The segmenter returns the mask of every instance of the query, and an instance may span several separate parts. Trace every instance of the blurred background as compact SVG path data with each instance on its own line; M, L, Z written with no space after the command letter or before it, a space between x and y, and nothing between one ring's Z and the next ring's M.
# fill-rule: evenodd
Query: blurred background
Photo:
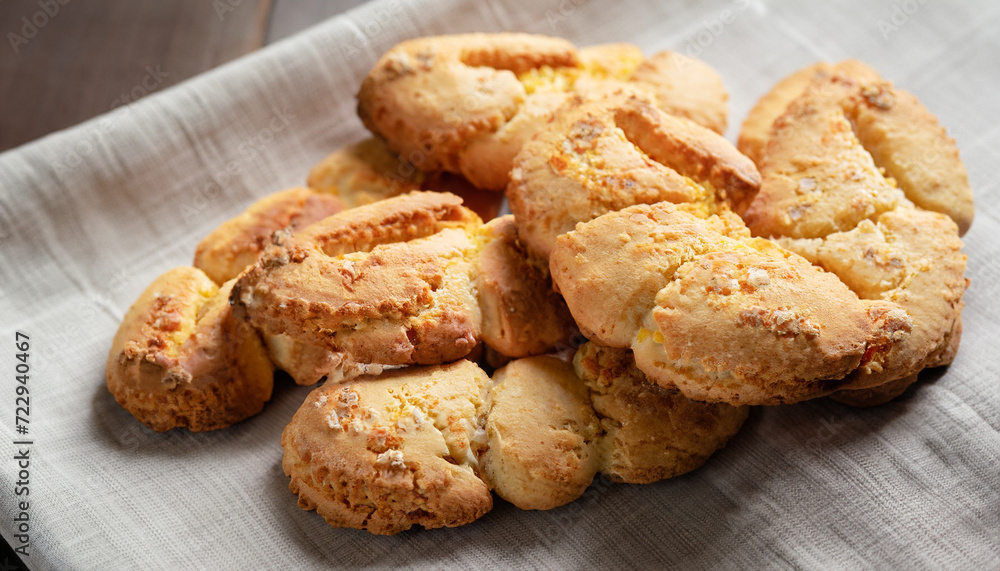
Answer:
M4 39L0 51L0 148L1 152L137 100L290 35L323 20L361 4L364 0L73 0L0 0L0 31Z

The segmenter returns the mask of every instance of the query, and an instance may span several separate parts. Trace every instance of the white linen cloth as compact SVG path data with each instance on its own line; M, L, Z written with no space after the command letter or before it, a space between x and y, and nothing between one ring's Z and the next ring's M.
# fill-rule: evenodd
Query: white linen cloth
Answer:
M664 567L993 568L1000 566L1000 309L1000 205L998 99L1000 84L1000 2L865 2L693 2L550 0L388 0L367 5L125 108L0 155L0 533L14 545L15 330L30 334L30 556L24 559L34 569L249 569L412 566L418 568L660 568ZM379 55L400 40L420 35L503 29L561 35L581 45L613 41L636 42L648 53L667 48L703 58L721 72L731 93L730 139L756 99L784 75L819 59L861 58L922 99L957 139L976 194L977 217L964 242L969 259L963 342L955 364L895 403L859 411L823 399L794 406L755 409L742 432L702 468L683 477L647 486L616 485L599 479L578 502L547 512L523 512L499 500L491 513L465 528L407 532L390 538L331 528L316 513L299 510L280 467L280 432L310 389L281 384L262 414L225 430L203 434L150 432L116 404L104 386L104 363L112 336L127 308L150 281L173 266L190 264L197 241L260 196L304 182L308 169L330 151L366 135L354 112L358 83Z

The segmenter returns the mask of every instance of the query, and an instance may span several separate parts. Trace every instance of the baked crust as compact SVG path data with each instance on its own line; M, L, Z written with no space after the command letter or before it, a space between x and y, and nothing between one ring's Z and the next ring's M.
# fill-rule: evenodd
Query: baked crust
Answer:
M475 520L492 507L491 490L521 509L550 509L569 503L583 494L599 470L617 482L648 483L685 473L701 465L739 430L747 415L747 408L697 402L649 383L634 364L628 350L604 348L588 343L579 349L574 365L550 355L514 360L489 378L479 367L465 360L447 365L406 368L341 384L328 383L311 393L282 434L283 468L302 509L314 509L334 527L350 527L388 535L420 525L426 528L461 525Z
M834 65L823 63L807 67L784 79L751 110L740 134L739 147L760 166L765 183L747 222L757 235L816 237L832 232L849 230L862 219L874 219L879 213L895 208L902 195L920 208L946 214L956 222L961 236L967 231L974 217L973 195L956 145L937 120L913 95L892 85L866 65L851 59ZM875 201L864 194L874 188ZM849 194L838 188L842 184L852 189ZM813 179L800 189L798 181Z
M336 214L291 236L281 237L237 283L232 301L266 335L286 335L295 340L337 353L356 370L361 365L436 364L465 357L481 339L508 358L543 352L568 337L573 327L559 297L553 294L545 267L527 259L518 246L510 216L484 226L475 214L461 206L461 198L445 193L416 192ZM482 329L484 310L487 328Z
M284 473L291 477L289 489L299 497L299 506L308 510L314 509L334 527L351 527L377 534L394 534L416 525L428 528L457 526L476 520L492 508L492 497L487 486L478 476L478 449L483 446L481 423L488 407L484 394L490 379L479 367L465 360L446 365L386 372L379 377L361 378L346 384L327 383L312 392L282 434Z
M911 334L873 357L852 373L837 401L866 406L888 401L911 385L921 369L951 363L959 344L965 262L959 237L968 227L973 217L972 194L955 145L930 113L913 96L881 79L873 69L849 60L836 65L820 64L795 73L759 102L744 125L740 146L757 157L763 179L760 192L744 215L754 234L768 236L836 275L862 298L890 302L906 311L912 323Z
M547 260L558 236L572 230L577 223L590 220L602 214L636 204L649 204L663 201L696 204L708 215L732 207L739 211L753 198L760 181L756 167L721 136L690 121L669 115L633 93L620 92L598 100L573 99L557 112L550 126L525 144L515 160L508 189L509 205L518 221L520 238L534 256Z
M717 73L706 65L681 55L664 52L643 60L640 50L627 44L609 44L578 50L564 39L524 34L468 34L420 38L399 44L380 58L363 82L358 95L358 112L367 128L407 160L427 171L443 170L462 174L479 188L501 191L506 187L513 159L521 146L540 130L549 115L571 94L599 95L626 86L646 94L664 109L699 122L719 132L725 129L728 95Z
M239 215L225 222L202 240L197 247L193 263L218 285L235 278L246 268L254 263L257 258L270 243L274 232L283 230L294 231L345 209L345 204L333 195L318 194L306 188L292 188L263 197L255 202Z
M258 413L270 398L273 384L273 370L257 332L247 324L233 316L228 300L233 281L219 288L200 270L189 267L178 267L160 276L139 297L125 316L112 343L106 366L106 385L119 403L142 423L159 432L178 427L199 431L219 429Z
M861 300L835 276L812 265L809 261L764 239L747 237L732 218L714 216L703 220L667 202L630 207L579 225L573 232L560 236L550 262L553 279L584 335L605 345L634 348L637 365L650 379L667 388L676 388L691 399L734 404L788 404L828 394L845 383L844 377L906 337L911 322L904 311L889 302Z
M665 389L651 382L636 366L631 351L601 346L590 341L579 348L573 362L577 377L583 381L589 392L592 405L600 419L602 434L597 445L600 471L613 481L628 483L650 483L684 474L704 464L712 454L723 447L740 430L748 415L749 407L736 407L720 403L712 404L691 400L676 391Z

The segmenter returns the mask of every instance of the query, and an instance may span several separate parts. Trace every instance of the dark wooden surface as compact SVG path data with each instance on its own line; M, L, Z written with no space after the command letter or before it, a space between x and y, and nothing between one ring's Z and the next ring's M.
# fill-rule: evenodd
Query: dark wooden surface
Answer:
M0 30L4 44L0 45L0 151L7 150L131 102L283 38L359 4L364 0L99 0L87 2L79 0L0 0Z

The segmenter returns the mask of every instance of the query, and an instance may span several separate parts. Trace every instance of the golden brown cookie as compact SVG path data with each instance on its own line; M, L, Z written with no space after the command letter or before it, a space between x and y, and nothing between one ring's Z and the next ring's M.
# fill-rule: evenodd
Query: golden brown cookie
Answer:
M576 373L589 390L592 406L601 420L602 433L597 445L600 471L613 481L629 483L650 483L686 473L704 464L712 454L722 447L738 432L748 415L748 407L736 407L721 403L710 404L691 400L676 391L665 389L651 382L636 366L630 350L605 347L589 342L579 348L573 362Z
M476 520L492 508L492 497L487 486L477 475L479 454L485 443L484 419L489 378L477 365L464 360L447 365L397 370L343 384L327 383L312 392L282 434L283 470L291 479L289 486L303 509L314 509L334 527L351 527L379 534L393 534L417 525L427 528L461 525Z
M482 231L485 243L477 258L475 285L482 315L482 339L488 347L504 356L515 358L541 354L558 345L567 343L575 325L562 297L553 290L547 264L528 255L517 237L517 228L512 215L506 215L485 225Z
M266 196L255 202L241 214L225 222L201 241L197 247L193 265L203 271L218 285L235 278L247 267L254 263L266 246L270 244L273 233L280 230L294 231L345 209L344 203L334 196L316 193L307 188L293 188Z
M676 54L662 53L644 61L635 47L619 44L592 47L582 52L563 39L525 34L470 34L421 38L400 43L379 59L364 81L358 95L358 112L366 126L409 162L427 171L444 170L464 174L476 187L500 191L506 187L512 159L524 143L541 128L549 115L572 93L599 94L626 86L647 95L664 109L689 117L721 132L725 127L727 97L722 81L710 67Z
M844 383L844 377L863 363L876 359L906 336L911 323L903 310L887 302L861 300L832 274L821 270L804 259L764 239L746 237L732 218L714 216L703 220L667 202L629 207L578 225L575 231L560 236L550 261L553 279L585 336L612 347L633 347L638 367L654 382L697 400L735 404L782 404L829 394Z
M518 221L520 237L533 255L547 259L558 236L573 229L576 224L634 204L649 204L663 201L696 204L707 214L732 207L739 211L753 198L759 184L759 175L754 165L721 136L690 121L666 114L642 98L627 94L615 94L599 100L575 100L560 109L549 126L523 147L515 160L508 192L510 208Z
M551 356L541 356L516 360L495 372L490 393L491 405L486 421L487 445L481 461L484 477L498 495L522 509L549 509L569 503L584 493L600 466L595 443L601 432L601 424L591 405L587 388L574 373L573 368L566 362Z
M960 319L966 282L964 276L966 261L954 222L944 215L914 208L903 208L882 214L876 223L866 220L850 231L827 235L823 239L807 240L783 239L779 243L836 275L863 299L883 300L896 304L908 313L913 323L911 334L888 351L876 355L853 374L850 383L855 389L868 389L901 378L909 378L924 368L950 363L960 335Z
M390 365L448 362L465 356L476 343L480 329L480 316L471 283L477 245L471 235L481 223L476 215L461 206L461 200L453 195L417 192L339 213L286 238L265 253L255 266L246 272L234 288L233 302L244 308L251 322L267 334L282 334L352 356L357 362Z
M423 367L410 367L340 384L328 383L311 393L283 433L283 466L302 509L315 509L334 527L351 527L386 535L420 525L426 528L461 525L482 516L492 505L489 489L521 509L552 509L580 497L599 470L618 483L648 483L682 474L701 465L739 430L747 415L747 408L697 402L649 383L634 364L628 351L587 344L579 349L574 365L549 355L515 360L495 373L491 380L471 361Z
M417 192L339 213L290 236L283 237L237 282L232 300L265 335L287 335L297 341L342 354L349 363L371 365L434 364L465 357L481 339L486 341L492 348L511 357L541 352L568 336L571 325L558 296L553 295L546 273L520 254L509 217L484 226L475 214L461 206L459 197L444 193ZM482 325L485 310L488 328L484 335Z
M228 300L233 283L227 283L220 288L198 269L179 266L156 279L132 305L113 340L106 367L107 386L118 402L142 423L157 431L180 427L196 431L219 429L258 413L272 394L273 370L257 332L247 324L233 316Z
M349 207L360 206L423 188L428 175L416 166L405 161L386 147L384 142L375 138L369 138L334 151L310 170L307 180L307 186L319 193L336 196Z
M954 142L932 114L909 93L880 78L874 70L858 61L848 60L835 65L819 64L803 69L782 81L753 108L745 121L740 138L740 149L757 162L764 176L764 186L747 220L754 232L761 235L817 237L829 232L849 230L862 219L870 219L895 206L903 195L919 207L949 215L964 235L974 216L973 198L966 171Z
M864 64L849 61L833 66L822 64L797 73L760 101L745 125L740 145L756 155L763 179L761 190L744 215L754 234L772 236L784 246L835 274L862 298L892 303L906 311L912 323L911 334L870 358L850 375L838 400L859 405L880 404L901 393L923 368L944 365L953 359L959 343L965 261L959 236L971 223L973 208L967 177L954 144L934 118L911 95L890 85ZM771 125L766 132L767 118L777 116Z

